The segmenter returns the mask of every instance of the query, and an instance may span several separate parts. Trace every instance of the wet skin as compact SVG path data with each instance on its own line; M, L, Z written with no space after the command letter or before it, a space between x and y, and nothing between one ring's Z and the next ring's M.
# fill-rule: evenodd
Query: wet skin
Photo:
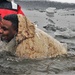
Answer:
M0 36L2 40L3 41L7 41L8 42L13 38L16 33L16 31L14 29L11 21L5 20L3 19L0 24Z

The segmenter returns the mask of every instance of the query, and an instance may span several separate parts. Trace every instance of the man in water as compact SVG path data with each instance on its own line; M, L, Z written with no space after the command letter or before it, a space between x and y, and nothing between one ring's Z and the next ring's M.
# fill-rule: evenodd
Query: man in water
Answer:
M6 48L8 52L10 50L11 52L15 50L15 54L19 57L33 59L41 59L46 58L57 57L55 56L59 55L67 54L67 51L65 47L58 41L51 36L46 33L38 28L36 28L34 24L29 20L28 19L27 17L20 14L16 15L17 14L13 14L5 16L2 20L1 18L0 32L1 40L7 43Z
M16 14L12 15L6 16L3 18L0 17L0 23L1 21L0 28L0 39L1 37L0 46L0 51L4 50L9 51L10 50L11 52L13 48L14 51L14 47L16 43L15 42L15 37L18 31L18 18Z

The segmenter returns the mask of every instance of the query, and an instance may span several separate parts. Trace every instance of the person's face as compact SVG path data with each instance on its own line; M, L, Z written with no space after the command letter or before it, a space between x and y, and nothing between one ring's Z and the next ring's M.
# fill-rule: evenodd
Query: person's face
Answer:
M3 20L1 24L0 25L0 36L2 40L7 41L9 42L14 36L16 33L16 31L14 29L11 21Z

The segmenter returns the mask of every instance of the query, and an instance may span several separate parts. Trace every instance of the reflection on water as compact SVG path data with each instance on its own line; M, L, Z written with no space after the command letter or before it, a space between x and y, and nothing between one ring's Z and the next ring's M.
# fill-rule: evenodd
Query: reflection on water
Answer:
M60 57L59 55L58 57L49 59L37 60L24 59L18 58L10 53L6 52L1 52L0 55L0 75L50 75L54 74L52 75L57 74L57 75L65 73L67 74L68 72L72 73L71 72L73 73L75 69L75 55L74 54L70 54L70 52L68 55L64 55Z

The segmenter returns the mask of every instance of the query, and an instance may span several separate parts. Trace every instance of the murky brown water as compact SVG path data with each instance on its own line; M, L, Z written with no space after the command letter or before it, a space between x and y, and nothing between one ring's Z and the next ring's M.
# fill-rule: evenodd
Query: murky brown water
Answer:
M25 59L17 58L17 57L13 55L8 52L0 52L0 75L75 75L75 49L74 38L70 39L61 37L57 36L59 37L54 37L57 39L62 42L64 42L68 44L68 53L67 55L59 56L55 58L51 58L50 60L50 58L41 60L35 60ZM41 12L35 11L32 12L32 13L29 11L27 11L27 14L26 11L27 10L24 10L26 14L26 15L28 14L30 18L35 21L35 20L39 20L37 21L38 23L40 28L44 27L43 26L41 27L40 25L46 25L47 21L45 24L46 19L47 20L44 16L45 16L47 17L45 13L45 11L42 15ZM62 24L62 22L60 23L60 21L59 19L60 19L57 14L56 14L55 18L59 18L58 20L57 22L59 22L59 23L56 24L60 24L61 26L65 25L63 26L66 26L64 21ZM41 18L39 17L43 16L42 19L44 20L40 20ZM21 5L23 6L23 10L25 6L24 7L22 3ZM48 29L51 30L51 29L52 28ZM38 16L33 16L36 15ZM50 19L49 22L50 24ZM70 23L72 24L71 21ZM55 29L57 29L56 27ZM65 32L65 29L64 30Z
M21 59L16 57L7 52L4 52L0 53L0 75L52 75L56 74L57 75L61 74L66 75L64 73L68 74L70 71L71 74L70 75L74 73L75 69L75 55L74 54L68 53L68 55L59 56L55 58L48 59L38 60L23 59Z

